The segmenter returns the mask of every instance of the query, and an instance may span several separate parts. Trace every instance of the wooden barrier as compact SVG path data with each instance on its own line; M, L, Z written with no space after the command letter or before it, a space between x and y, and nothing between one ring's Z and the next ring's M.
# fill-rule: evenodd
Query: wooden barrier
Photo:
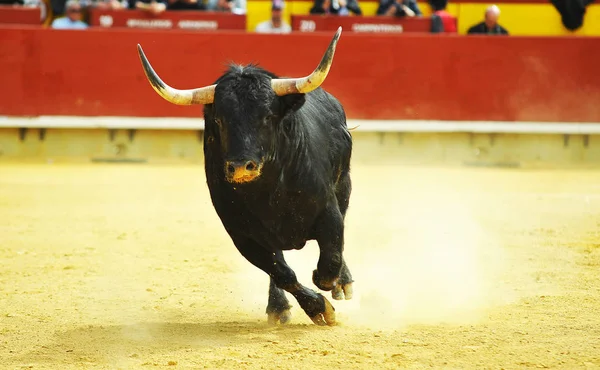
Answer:
M323 87L341 100L350 119L567 122L600 122L600 75L597 70L600 60L599 38L569 38L499 37L414 34L397 35L342 32L333 65ZM193 88L213 83L224 70L227 62L243 63L256 62L282 76L304 76L315 69L334 32L296 33L285 35L250 34L239 32L218 32L203 33L174 30L170 31L96 28L83 31L47 30L34 28L0 27L0 81L4 82L0 94L0 115L25 116L55 115L86 116L202 117L200 106L176 106L165 101L154 92L143 73L135 45L140 43L154 68L164 81L176 88Z
M40 8L20 7L16 7L5 5L0 5L0 24L12 24L35 25L42 25L41 12Z
M140 10L116 10L118 11L95 9L90 9L90 25L108 28L138 28L161 29L178 29L204 31L229 30L246 30L246 16L219 12L197 11L192 10L180 11L169 11L156 15Z
M379 16L371 17L367 16L357 17L344 17L329 15L293 15L291 27L293 31L309 32L328 31L334 31L341 26L348 31L359 32L374 33L372 32L387 33L424 32L430 32L431 28L431 19L428 17L403 18L397 17Z

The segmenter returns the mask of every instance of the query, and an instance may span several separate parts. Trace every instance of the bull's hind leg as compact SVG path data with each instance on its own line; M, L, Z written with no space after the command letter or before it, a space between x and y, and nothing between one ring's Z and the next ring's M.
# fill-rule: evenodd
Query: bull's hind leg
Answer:
M248 261L268 274L271 278L277 288L282 289L294 296L300 306L316 325L335 325L335 310L328 300L322 295L306 287L299 283L294 272L287 264L281 251L274 252L270 252L252 240L244 238L232 238L237 248L240 252Z
M271 324L275 324L279 323L284 324L288 323L291 319L291 314L290 309L291 307L283 289L277 287L273 278L270 278L269 293L268 303L267 307L266 312L268 316L268 322Z

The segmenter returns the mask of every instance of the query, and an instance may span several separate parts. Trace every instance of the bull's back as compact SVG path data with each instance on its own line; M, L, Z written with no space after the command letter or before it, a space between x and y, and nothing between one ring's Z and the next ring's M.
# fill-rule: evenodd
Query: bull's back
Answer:
M341 103L335 96L321 88L319 88L310 93L306 94L306 102L300 110L306 110L309 115L315 114L310 118L322 118L322 120L316 120L326 128L333 126L337 126L346 127L346 119L345 112Z

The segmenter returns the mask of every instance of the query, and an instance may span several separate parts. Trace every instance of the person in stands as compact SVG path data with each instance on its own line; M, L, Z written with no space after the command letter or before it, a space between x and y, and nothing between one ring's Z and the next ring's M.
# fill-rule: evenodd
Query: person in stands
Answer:
M283 9L284 5L283 0L273 0L271 12L271 19L262 22L257 25L254 32L261 33L289 33L292 31L290 25L285 22L282 18Z
M344 16L348 16L351 12L355 15L362 15L362 10L357 0L314 0L313 7L309 10L309 14L326 14Z
M88 28L88 25L82 21L82 8L80 4L77 0L68 0L65 5L65 16L54 19L51 24L51 28L58 29L84 29Z
M433 12L432 17L432 22L431 33L457 33L457 21L456 17L449 13L446 9L448 0L428 0Z
M129 4L129 9L137 9L146 11L152 14L157 15L162 13L166 10L167 6L167 0L128 0Z
M407 17L422 16L422 12L420 10L416 0L380 0L378 8L376 13L379 17L383 15L388 16Z
M205 10L206 7L202 0L168 0L167 10Z
M469 28L467 34L475 34L498 35L509 35L508 31L498 23L498 19L500 14L500 9L496 5L492 5L487 8L484 15L484 21L477 24Z
M224 12L229 13L241 15L246 14L247 8L246 0L207 0L206 7L207 10L212 11Z
M128 1L126 0L96 0L98 1L91 2L91 7L98 9L109 10L115 10L126 9L128 6Z

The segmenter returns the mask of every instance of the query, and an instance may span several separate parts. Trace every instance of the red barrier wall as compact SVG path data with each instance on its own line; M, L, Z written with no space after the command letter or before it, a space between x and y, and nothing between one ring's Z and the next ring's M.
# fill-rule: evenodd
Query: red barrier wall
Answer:
M511 120L600 122L600 51L598 38L532 38L475 36L354 34L342 33L330 74L323 87L337 96L345 106L350 118L373 119ZM140 43L156 71L168 83L177 88L191 88L212 83L224 69L227 61L243 63L255 61L279 74L297 76L306 75L315 68L332 37L332 33L277 35L248 34L236 31L203 33L180 31L126 30L96 30L74 31L9 27L0 28L0 92L0 115L14 115L201 116L201 107L175 106L165 101L154 92L145 78L137 53L136 44Z
M179 29L184 29L198 31L231 30L246 30L246 16L220 12L187 10L173 11L168 11L155 16L146 11L140 10L114 10L92 9L89 12L90 26L97 26L111 28L120 28L124 27L133 28L155 28L164 30Z
M292 31L311 32L336 32L339 26L349 32L373 32L396 33L419 32L429 33L431 29L431 17L397 17L363 16L357 17L351 16L347 17L314 15L291 15L291 22Z
M41 17L41 12L40 8L31 8L27 7L23 8L19 7L14 7L11 5L0 5L0 24L22 24L37 25L41 25L42 22Z

